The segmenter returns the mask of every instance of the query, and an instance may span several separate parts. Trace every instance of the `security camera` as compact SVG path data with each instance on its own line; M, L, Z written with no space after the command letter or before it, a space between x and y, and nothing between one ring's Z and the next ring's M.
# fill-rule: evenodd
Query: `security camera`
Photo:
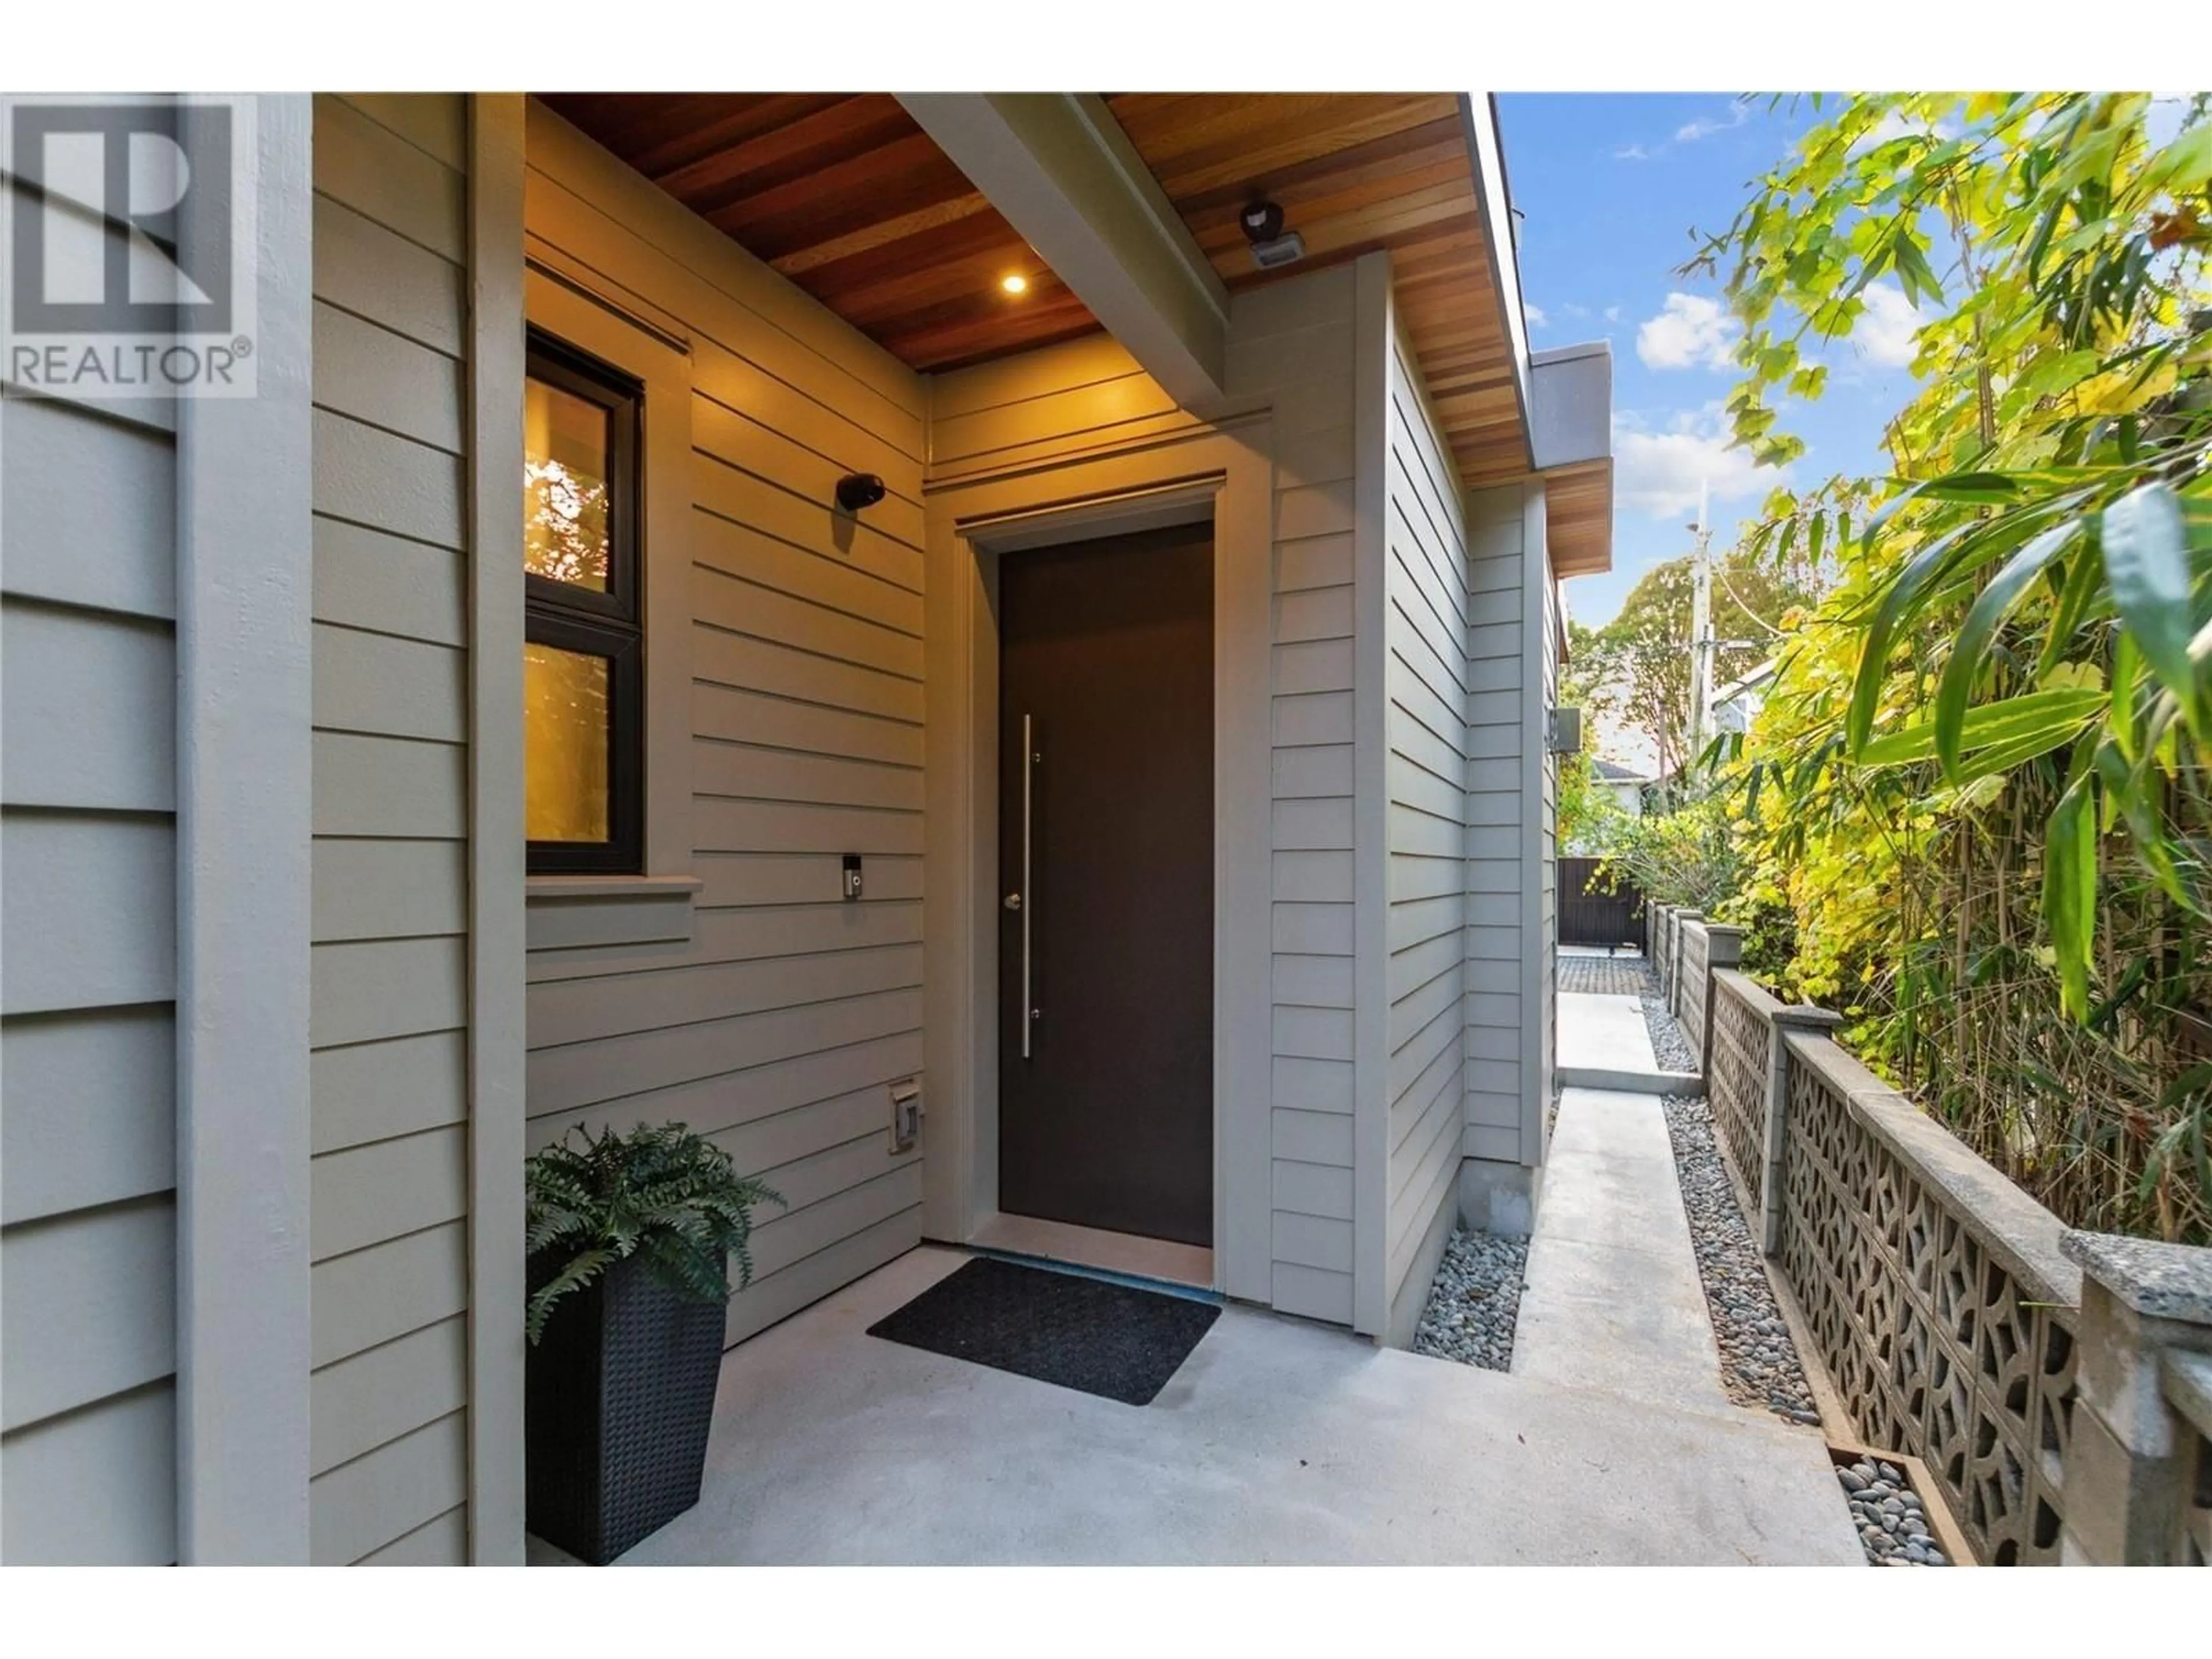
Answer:
M1278 203L1264 199L1253 202L1241 211L1239 222L1250 244L1256 264L1265 270L1296 262L1304 257L1306 248L1298 233L1284 231L1285 212Z
M839 507L848 512L855 514L880 501L887 493L885 484L879 476L871 473L852 473L842 477L836 485L836 496Z
M1248 205L1241 212L1240 223L1249 241L1255 245L1273 240L1281 235L1285 222L1284 210L1279 204L1271 200L1261 199Z

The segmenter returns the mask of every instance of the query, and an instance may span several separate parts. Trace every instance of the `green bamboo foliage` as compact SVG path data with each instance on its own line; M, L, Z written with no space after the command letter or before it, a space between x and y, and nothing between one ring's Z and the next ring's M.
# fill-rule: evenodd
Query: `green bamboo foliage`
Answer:
M1931 540L1881 591L1859 662L1845 723L1846 756L1863 767L1938 762L1942 781L1954 786L2011 772L2062 750L2071 750L2065 785L2044 825L2047 854L2045 917L2069 1016L2088 1019L2098 839L2116 817L2126 824L2125 845L2175 903L2212 921L2212 893L2190 823L2166 810L2172 791L2202 782L2212 687L2212 643L2193 650L2212 611L2212 516L2204 515L2193 548L2180 502L2185 494L2212 505L2204 464L2212 422L2202 416L2173 424L2185 442L2128 464L2113 456L2074 488L2038 491L2039 475L1978 474L1971 491L1946 489L1951 480L1901 486L1900 501L1932 497L1936 504L1916 516ZM1893 679L1899 642L1932 626L1951 633L1929 711L1881 738L1873 734L1874 715ZM2045 603L2032 611L2023 603L2038 589ZM1970 593L1962 621L1948 623Z
M641 1125L624 1134L608 1130L595 1139L583 1127L532 1155L526 1163L527 1254L554 1270L527 1302L526 1334L534 1346L561 1299L592 1284L617 1262L637 1255L658 1281L678 1294L699 1301L724 1302L751 1281L751 1212L763 1203L783 1204L781 1197L757 1178L740 1176L727 1152L681 1124Z
M1887 428L1891 473L1777 494L1748 544L1778 560L1809 541L1836 562L1836 586L1784 644L1769 713L1729 762L1756 871L1738 902L1764 929L1777 980L1808 979L1854 1014L1862 1048L2074 1223L2206 1240L2212 1231L2212 95L2154 105L2144 94L1864 96L1833 107L1686 268L1719 278L1739 325L1742 380L1728 404L1738 443L1770 465L1804 454L1786 425L1792 404L1820 395L1826 359L1845 351L1875 283L1893 284L1916 312L1915 395ZM1885 872L1880 893L1853 876L1854 865Z

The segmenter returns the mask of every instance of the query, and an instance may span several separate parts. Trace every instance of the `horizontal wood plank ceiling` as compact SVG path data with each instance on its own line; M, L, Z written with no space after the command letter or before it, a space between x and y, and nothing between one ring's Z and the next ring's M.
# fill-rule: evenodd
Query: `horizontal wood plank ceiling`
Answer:
M1010 355L1095 331L1097 320L889 94L546 94L557 112L912 368L931 373ZM1469 147L1456 94L1109 94L1105 102L1231 293L1389 249L1397 307L1465 483L1477 488L1526 476L1530 464ZM1261 196L1277 201L1307 246L1304 260L1273 271L1256 267L1237 220L1241 207ZM1579 538L1582 562L1603 558L1604 535L1583 521L1610 508L1591 493L1610 476L1584 472L1553 512L1557 528ZM1009 274L1027 279L1027 291L1011 295L1000 286Z
M1468 143L1456 94L1110 94L1106 103L1231 292L1345 261L1380 247L1391 250L1395 295L1446 437L1470 486L1500 482L1527 473L1529 461ZM1258 197L1275 200L1307 246L1304 260L1268 272L1255 266L1237 217L1242 206Z
M889 94L575 94L544 96L556 112L909 366L924 372L948 369L1091 332L1097 320ZM1000 286L1009 274L1025 278L1027 290L1013 296Z

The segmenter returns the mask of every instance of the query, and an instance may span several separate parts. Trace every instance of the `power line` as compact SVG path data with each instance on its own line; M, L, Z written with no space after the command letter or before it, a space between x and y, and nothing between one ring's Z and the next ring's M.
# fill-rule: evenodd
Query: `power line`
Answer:
M1762 620L1741 598L1726 577L1723 565L1716 565L1713 569L1713 574L1745 617L1771 635L1780 637L1783 630Z

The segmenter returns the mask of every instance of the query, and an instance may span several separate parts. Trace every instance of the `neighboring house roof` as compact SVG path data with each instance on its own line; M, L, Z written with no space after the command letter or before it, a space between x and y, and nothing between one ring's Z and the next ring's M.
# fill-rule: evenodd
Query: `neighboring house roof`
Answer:
M1593 772L1601 781L1610 783L1645 783L1652 781L1650 777L1611 762L1600 759L1593 763Z
M1771 658L1754 667L1738 678L1718 689L1714 695L1716 706L1738 699L1748 692L1762 689L1775 678L1778 669L1777 660Z
M1716 728L1723 732L1745 732L1760 712L1767 689L1777 672L1776 662L1771 658L1715 692L1711 710Z

